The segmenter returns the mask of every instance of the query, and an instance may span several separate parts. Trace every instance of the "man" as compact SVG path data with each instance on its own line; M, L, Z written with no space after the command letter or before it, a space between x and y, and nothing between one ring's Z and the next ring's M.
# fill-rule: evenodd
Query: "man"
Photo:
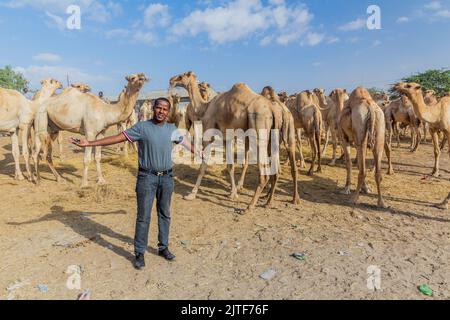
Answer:
M158 254L171 262L175 257L169 250L168 245L170 221L170 207L174 184L172 168L172 143L180 144L194 154L194 147L186 137L181 136L174 124L168 124L167 119L172 105L167 98L160 98L155 101L153 109L154 115L152 120L139 122L134 126L115 136L109 137L95 141L88 141L84 139L75 139L71 138L71 142L80 147L106 146L124 142L138 142L139 153L139 170L136 187L137 201L137 216L134 245L135 249L135 258L134 267L140 270L145 266L144 254L147 249L150 220L153 201L156 196L157 203L158 223L159 232L158 239ZM199 156L203 156L200 151Z

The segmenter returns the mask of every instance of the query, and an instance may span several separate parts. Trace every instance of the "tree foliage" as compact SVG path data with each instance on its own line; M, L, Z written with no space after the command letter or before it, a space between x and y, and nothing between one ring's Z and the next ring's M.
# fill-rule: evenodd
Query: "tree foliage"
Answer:
M450 70L442 69L440 70L432 69L424 72L409 76L402 79L403 82L412 82L417 83L421 85L424 91L428 90L432 90L435 92L436 96L441 97L449 93L450 93ZM394 93L393 87L390 92Z
M25 77L20 73L13 70L11 66L6 66L5 68L1 69L0 70L0 87L8 89L12 89L17 90L17 91L26 93L29 89L29 83Z

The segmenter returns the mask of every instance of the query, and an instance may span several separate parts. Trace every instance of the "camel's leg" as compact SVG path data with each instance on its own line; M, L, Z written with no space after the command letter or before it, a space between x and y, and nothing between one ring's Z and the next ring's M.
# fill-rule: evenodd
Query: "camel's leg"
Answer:
M397 148L400 148L400 129L398 127L398 123L394 123L394 127L396 130L397 144Z
M290 141L292 142L289 142L288 154L290 163L291 170L291 174L294 186L294 191L292 203L296 205L300 203L300 199L298 191L298 171L296 163L295 146L295 141Z
M268 177L267 176L262 174L263 170L261 167L263 165L260 165L260 169L259 182L258 186L256 190L253 198L251 202L245 212L246 213L250 212L251 211L255 208L258 201L261 195L261 193L264 189L269 181Z
M337 150L337 134L335 129L332 129L331 131L333 147L333 153L331 163L330 161L329 165L334 166L336 164L336 160L337 154L336 156Z
M359 195L362 189L368 190L365 180L366 176L366 157L367 143L367 139L364 139L361 144L356 146L357 152L358 158L357 156L358 162L358 170L359 168L358 181L356 191L353 200L354 205L358 204Z
M389 175L393 175L394 173L392 162L392 147L388 140L386 140L384 146L385 150L388 161L388 170L387 174ZM376 169L376 158L374 158L375 166L375 171Z
M182 197L186 200L193 200L195 199L197 194L203 178L206 172L208 164L207 165L207 161L203 161L200 167L199 172L196 183L193 189L189 195ZM204 144L203 146L203 150L205 150L207 146L207 145Z
M59 132L51 134L50 135L50 139L48 140L46 160L49 167L55 177L58 183L64 180L59 174L55 168L54 166L53 159L53 144L59 136Z
M92 151L92 147L86 147L85 149L84 160L84 164L82 180L81 187L84 188L88 187L88 174L89 166L91 162ZM91 141L95 140L95 134L90 133L86 135L87 141Z
M248 146L246 146L245 163L244 163L242 172L237 186L237 192L241 192L243 188L245 179L249 164L249 153L250 151Z
M102 147L98 147L95 147L95 158L97 174L97 183L98 185L102 185L106 184L106 182L103 176L101 166L101 151ZM97 137L97 139L103 139L104 135L103 134L99 134Z
M346 140L346 138L342 139L342 143L344 152L344 157L346 165L346 173L347 171L346 180L346 184L344 188L343 193L349 195L351 192L351 185L352 165L351 152L351 148L349 144Z
M238 199L237 188L236 188L234 172L235 170L235 165L234 163L232 164L228 164L227 167L228 172L230 176L231 188L231 192L230 197L229 195L230 200L237 201Z
M22 172L20 168L20 155L19 140L18 135L19 131L17 128L11 135L12 150L12 154L14 159L15 165L15 179L18 180L23 180L25 179Z
M382 167L381 168L382 162L382 158L383 156L382 151L383 145L386 147L385 137L378 131L376 133L376 141L373 150L373 154L375 165L375 179L377 188L378 198L378 204L377 204L379 208L385 208L386 206L383 199L381 191L382 171L381 173ZM390 159L390 155L389 154L388 159Z
M29 143L30 125L24 125L22 128L22 153L25 163L26 170L28 175L28 179L31 183L32 179L32 175L30 167L30 147Z
M312 154L312 159L309 171L308 170L308 175L311 176L314 174L314 168L316 160L317 155L316 148L316 144L314 138L314 134L310 136L308 140L309 140L311 148ZM320 150L320 145L319 148Z
M265 205L266 208L271 208L273 203L274 193L275 195L276 186L279 177L278 174L276 174L271 176L270 175L270 179L271 187L269 193L267 202Z
M302 147L302 138L301 129L297 129L296 131L297 135L297 146L299 150L300 156L300 167L302 168L306 167L306 165L303 154Z
M63 150L63 137L61 132L60 131L57 138L59 150L59 158L62 162L66 158Z
M425 122L424 121L422 125L423 127L423 131L424 135L423 138L423 142L425 142L426 144L427 140L427 123Z
M39 164L40 158L40 154L42 147L46 148L46 142L41 140L44 134L39 135L35 135L34 143L33 160L35 168L33 179L36 184L39 184L40 182Z
M323 157L324 156L326 155L326 151L329 143L330 131L331 131L329 127L327 128L325 128L326 134L326 136L324 146L322 150Z
M321 143L321 137L320 130L316 131L315 130L314 136L317 149L318 165L317 172L320 173L322 172L321 162L322 158L322 154L320 145Z
M441 142L440 146L440 150L443 151L445 147L445 145L448 139L446 135L445 134Z
M430 131L433 144L434 154L435 158L433 172L432 170L432 174L434 177L438 177L439 175L439 165L440 151L439 140L437 131L434 130Z

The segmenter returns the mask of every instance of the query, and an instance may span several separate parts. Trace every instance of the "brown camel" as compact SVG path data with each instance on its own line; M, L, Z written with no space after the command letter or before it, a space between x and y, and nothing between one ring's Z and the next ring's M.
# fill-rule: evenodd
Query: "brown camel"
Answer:
M203 99L199 89L196 75L192 72L187 72L170 78L170 87L182 87L188 91L194 110L197 115L202 114L201 120L204 132L210 129L215 129L220 131L228 147L232 146L235 136L226 135L226 129L249 131L256 130L256 138L258 155L257 159L259 170L259 182L253 198L246 211L247 212L255 208L262 191L269 181L268 177L267 166L262 155L267 154L267 148L270 138L270 130L275 127L274 124L280 122L274 117L278 116L272 110L272 102L266 98L253 92L248 86L242 83L235 84L229 91L220 94L208 102ZM188 200L195 199L199 187L207 167L207 163L203 161L196 184L190 195L184 198ZM237 189L234 177L234 164L228 164L228 171L230 175L231 184L232 188L230 198L237 199ZM271 190L275 190L275 186L278 176L278 172L270 176L271 186ZM294 181L294 195L293 202L298 204L300 200L297 189L296 181ZM269 207L274 197L272 193L266 202ZM206 148L209 143L204 140L203 147Z
M193 107L192 103L190 103L186 106L185 115L185 129L189 132L195 121L200 121L201 117L205 114L196 114ZM205 82L202 82L198 84L198 85L202 98L205 102L210 100L210 94L209 90L210 88L210 84Z
M357 159L359 171L358 183L353 202L357 205L360 191L370 192L366 182L366 155L367 147L372 148L375 166L375 176L378 194L378 207L384 208L385 206L381 191L381 163L385 141L385 120L383 112L373 99L368 91L364 87L359 87L352 92L341 114L340 123L340 127L343 147L345 154L347 173L346 183L344 191L345 194L350 194L352 165L351 156L351 145L354 144L357 150Z
M432 176L439 177L439 160L441 151L440 148L438 136L438 132L442 130L448 141L449 141L450 129L450 96L445 96L434 103L426 105L421 85L414 83L409 83L401 82L394 87L398 92L406 94L413 105L414 112L421 121L428 123L433 143L435 160L434 167L432 172ZM450 147L449 149L449 156L450 154Z
M321 143L322 117L317 97L313 93L307 90L296 95L295 100L291 99L288 99L287 106L291 112L294 118L294 121L297 134L297 141L300 152L300 160L302 165L304 163L304 159L302 150L301 133L302 129L309 140L312 152L312 159L310 168L307 175L313 175L316 158L318 158L318 165L317 172L321 172Z
M151 100L146 100L142 105L140 108L139 113L139 121L145 121L149 120L153 118L153 106Z
M326 134L326 140L322 156L323 156L326 150L328 143L330 132L332 138L333 148L333 152L332 159L330 163L331 167L335 165L337 158L337 149L338 141L340 141L339 132L339 120L340 114L344 106L345 101L347 101L349 97L347 93L346 89L336 88L338 89L333 90L329 96L325 96L325 91L322 89L315 89L314 92L319 100L324 121Z
M139 92L148 79L144 74L137 74L126 77L128 84L119 96L117 103L108 104L97 96L90 93L83 93L74 88L70 88L59 95L51 98L41 105L35 119L36 132L35 137L35 148L33 156L35 164L36 182L39 182L39 154L42 148L50 168L58 181L62 179L53 166L52 157L51 140L55 139L59 131L68 131L85 135L87 139L91 141L97 138L102 138L107 128L122 122L129 118L134 109ZM82 187L88 187L88 170L91 159L92 147L85 148L83 179L82 180ZM98 179L97 181L100 185L105 183L101 170L101 148L95 148L95 156Z
M175 95L169 95L169 97L168 98L171 104L171 108L169 113L167 122L173 124L178 128L182 118L182 114L178 107L181 100L181 97L177 94L173 94Z

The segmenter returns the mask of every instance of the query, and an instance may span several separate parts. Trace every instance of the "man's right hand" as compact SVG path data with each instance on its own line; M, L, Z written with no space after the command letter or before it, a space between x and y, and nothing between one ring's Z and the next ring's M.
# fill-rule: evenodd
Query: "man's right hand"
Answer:
M82 137L80 139L71 137L69 141L73 144L79 147L83 148L88 147L90 146L89 142L86 138Z

